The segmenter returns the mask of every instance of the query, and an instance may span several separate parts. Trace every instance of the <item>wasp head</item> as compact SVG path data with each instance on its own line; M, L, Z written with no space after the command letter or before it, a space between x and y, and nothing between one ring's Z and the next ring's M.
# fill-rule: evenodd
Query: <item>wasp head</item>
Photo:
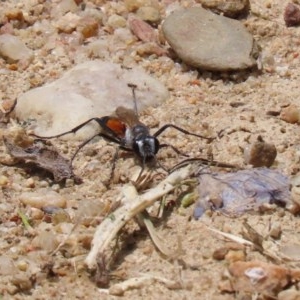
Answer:
M145 136L142 136L133 140L133 151L144 161L148 161L154 158L159 149L159 142L157 138L153 136L149 135Z

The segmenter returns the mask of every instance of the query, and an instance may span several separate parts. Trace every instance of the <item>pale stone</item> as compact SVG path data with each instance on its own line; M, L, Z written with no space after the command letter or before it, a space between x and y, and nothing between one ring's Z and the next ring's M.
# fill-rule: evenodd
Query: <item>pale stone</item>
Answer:
M66 199L64 198L59 194L54 191L48 190L40 190L42 191L32 192L25 192L20 195L19 198L23 204L27 205L32 207L39 208L50 206L58 207L61 208L65 208L66 206Z
M116 28L126 27L126 19L123 17L116 14L111 15L108 19L107 24L107 25L115 29Z
M136 13L138 17L145 21L156 24L160 22L161 20L161 16L159 10L153 7L146 6L144 7L140 7L137 11Z
M124 106L130 108L134 108L132 90L128 86L129 83L137 85L136 92L138 111L148 106L157 106L168 98L169 93L165 86L157 80L149 75L142 68L128 69L122 68L121 65L96 60L87 62L79 65L70 70L61 78L51 83L44 86L33 89L20 96L16 108L16 115L22 121L35 119L34 129L36 134L43 136L49 136L61 133L71 129L89 119L95 117L100 117L112 114L118 106ZM75 137L82 138L99 132L99 127L96 123L81 129ZM71 138L74 136L69 134L67 138Z
M29 60L33 59L33 51L28 48L18 37L8 34L2 34L4 35L0 35L0 56L1 56L10 61Z

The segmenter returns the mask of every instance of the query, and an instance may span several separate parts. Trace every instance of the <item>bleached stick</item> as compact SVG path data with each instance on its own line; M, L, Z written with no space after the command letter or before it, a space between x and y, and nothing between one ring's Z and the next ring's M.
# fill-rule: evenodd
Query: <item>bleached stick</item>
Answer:
M187 179L192 172L192 168L190 165L178 170L171 174L154 188L141 195L137 195L136 191L133 190L133 199L127 199L126 194L128 195L129 189L135 189L132 187L126 187L127 191L123 191L122 203L124 203L124 205L117 209L111 216L107 218L97 227L92 243L92 247L86 258L85 262L88 268L92 269L96 268L98 255L104 252L114 238L123 226L130 220L148 207L152 205L163 196L171 191L184 180Z

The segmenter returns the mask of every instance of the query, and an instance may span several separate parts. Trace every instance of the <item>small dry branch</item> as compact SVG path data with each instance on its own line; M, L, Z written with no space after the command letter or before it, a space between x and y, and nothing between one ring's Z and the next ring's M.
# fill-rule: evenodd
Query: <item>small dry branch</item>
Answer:
M178 186L181 182L189 177L193 171L191 165L178 170L171 174L164 180L155 187L141 195L138 196L133 186L126 186L123 190L122 202L124 205L117 209L112 216L105 219L98 227L95 232L92 244L92 248L85 260L88 268L92 269L96 268L97 262L97 257L103 253L124 225L138 214L142 212L147 208L155 203L159 199L166 194L170 192Z

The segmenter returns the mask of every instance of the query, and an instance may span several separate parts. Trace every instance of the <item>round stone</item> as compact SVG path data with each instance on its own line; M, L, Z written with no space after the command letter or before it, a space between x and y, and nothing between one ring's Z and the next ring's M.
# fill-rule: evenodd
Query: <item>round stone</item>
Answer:
M193 7L186 9L180 9L169 16L165 21L162 28L166 39L172 48L181 59L186 63L194 67L208 70L219 71L224 71L246 69L255 66L256 62L253 57L254 41L252 36L239 21L227 18L213 13L200 7Z

